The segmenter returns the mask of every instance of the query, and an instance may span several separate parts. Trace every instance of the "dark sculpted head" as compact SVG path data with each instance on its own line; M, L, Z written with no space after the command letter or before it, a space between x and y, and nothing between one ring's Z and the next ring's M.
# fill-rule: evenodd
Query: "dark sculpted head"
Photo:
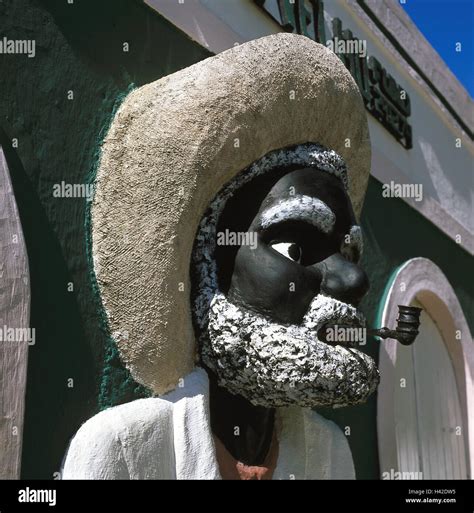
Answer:
M267 193L261 202L250 186L239 192L228 206L217 233L244 232L252 234L257 244L245 243L235 250L228 246L217 246L217 264L222 290L233 303L259 313L266 313L274 322L300 325L312 301L319 293L356 306L368 289L368 278L358 263L361 251L359 238L350 239L350 232L358 231L350 201L340 180L333 175L310 168L292 170L283 170L281 178L276 179L274 184L261 188ZM251 217L250 223L246 220L243 227L241 220Z
M209 221L216 220L215 229L209 237L215 237L214 263L207 268L216 271L216 287L206 287L197 305L207 318L200 325L203 363L217 376L218 383L231 392L242 396L255 405L273 407L295 404L308 407L323 405L340 406L364 401L378 384L378 373L374 361L353 345L326 343L320 334L328 325L365 326L365 319L356 308L369 286L367 276L359 264L362 242L360 233L345 186L345 176L337 173L339 161L328 164L323 158L319 166L288 163L256 176L234 190L221 202L219 215L207 217Z

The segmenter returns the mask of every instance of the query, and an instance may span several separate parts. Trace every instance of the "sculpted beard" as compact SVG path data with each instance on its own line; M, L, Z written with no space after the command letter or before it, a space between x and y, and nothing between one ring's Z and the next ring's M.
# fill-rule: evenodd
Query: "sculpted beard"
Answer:
M364 402L377 387L379 380L379 373L373 359L354 348L330 345L317 339L317 331L326 324L350 324L356 322L360 325L365 325L365 320L355 308L332 298L320 294L313 300L301 325L281 325L229 302L222 293L217 292L210 305L207 335L203 337L202 356L204 363L217 375L219 383L231 392L242 396L255 405L274 407L297 405L304 407L327 406L342 406Z

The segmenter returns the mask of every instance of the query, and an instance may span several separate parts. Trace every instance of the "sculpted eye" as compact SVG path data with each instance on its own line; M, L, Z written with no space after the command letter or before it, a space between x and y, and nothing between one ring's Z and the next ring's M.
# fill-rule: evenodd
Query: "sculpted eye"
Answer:
M283 242L271 242L269 246L287 258L297 263L301 263L302 251L301 247L297 243Z

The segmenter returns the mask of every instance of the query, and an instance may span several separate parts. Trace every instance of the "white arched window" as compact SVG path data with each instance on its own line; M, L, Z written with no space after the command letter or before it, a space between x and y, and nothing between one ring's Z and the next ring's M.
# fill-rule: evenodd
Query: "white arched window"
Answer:
M440 269L430 260L423 258L413 258L398 268L388 283L376 324L395 328L399 305L418 306L422 308L420 332L413 346L404 346L391 339L381 342L379 361L381 380L378 390L377 407L377 422L379 454L381 477L387 479L470 479L474 464L474 350L472 338L461 307L453 289Z

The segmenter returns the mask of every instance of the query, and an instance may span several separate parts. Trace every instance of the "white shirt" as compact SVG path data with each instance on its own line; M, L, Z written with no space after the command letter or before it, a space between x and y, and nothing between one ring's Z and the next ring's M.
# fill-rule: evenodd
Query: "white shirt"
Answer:
M159 398L140 399L102 411L83 424L72 440L64 460L62 472L62 479L221 479L210 425L208 376L202 368L196 368L183 379L182 386ZM355 474L351 452L346 438L337 425L311 410L298 407L278 408L276 423L279 446L279 454L273 479L355 479Z

